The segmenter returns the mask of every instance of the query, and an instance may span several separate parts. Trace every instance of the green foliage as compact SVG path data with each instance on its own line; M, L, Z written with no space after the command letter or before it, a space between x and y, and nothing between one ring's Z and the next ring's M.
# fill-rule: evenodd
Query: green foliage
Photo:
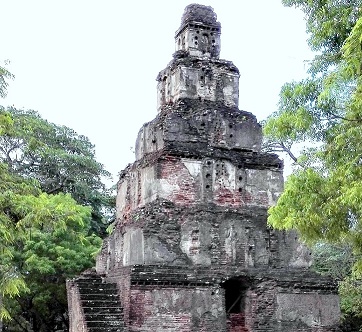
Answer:
M341 308L346 315L354 316L361 318L362 316L362 279L357 279L352 276L347 276L341 283L339 288L341 297Z
M69 128L55 125L41 118L38 113L11 108L5 109L0 107L0 320L4 320L6 329L16 331L52 331L67 329L68 322L65 283L67 279L94 265L94 258L101 245L101 239L96 235L105 235L105 229L113 216L114 199L101 181L110 175L99 162L95 161L94 147L86 137L77 134ZM7 84L4 78L12 78L11 74L0 68L0 94L5 97Z
M301 9L304 13L306 17L306 25L309 36L309 44L313 50L322 52L327 65L338 62L340 58L340 47L349 35L357 20L361 14L361 10L362 0L356 0L282 0L282 3L287 6L294 6Z
M106 189L102 181L111 176L95 158L94 147L86 137L79 135L68 127L55 125L41 118L37 111L19 110L11 107L7 109L0 108L0 134L0 161L7 163L13 172L27 178L36 179L40 184L41 190L49 194L64 193L69 193L78 203L92 208L92 230L101 235L105 236L105 230L113 215L114 198L110 191Z
M355 262L355 257L352 250L351 246L347 245L333 245L326 243L319 243L312 247L313 261L312 268L317 272L323 275L327 275L331 276L337 280L341 281L350 275L352 271L351 267Z
M88 257L88 261L91 261L91 256L87 251L92 250L93 254L97 250L99 242L95 244L93 236L89 238L87 234L90 222L90 208L78 205L69 194L48 195L42 192L35 180L27 180L10 173L5 164L0 164L0 258L0 290L5 302L8 298L12 298L30 289L26 281L32 270L40 272L44 271L53 272L58 269L49 269L49 255L35 255L37 251L30 245L37 239L43 236L43 242L50 246L58 245L57 249L64 252L57 252L57 258L66 257L66 253L73 247L80 252L75 251L77 257L81 257L84 249L80 250L79 246L85 243L93 246L83 247L88 249L85 253ZM78 259L75 262L73 257L74 264L89 266ZM77 268L67 271L79 272ZM32 255L29 255L31 249L33 249Z
M7 90L8 84L7 80L12 79L14 79L14 75L9 72L5 67L1 66L0 67L0 98L5 98L7 94ZM5 61L5 65L7 65L9 62L10 61Z
M311 77L301 82L286 83L281 90L279 108L267 121L264 127L264 133L269 140L281 145L287 146L290 152L296 144L304 143L305 147L301 151L293 150L294 161L299 161L298 166L288 179L285 190L275 207L271 208L269 221L272 226L279 228L296 228L304 239L311 243L327 240L334 243L343 242L351 243L356 254L362 251L361 219L362 213L362 173L360 168L362 151L361 125L362 121L362 86L360 81L362 20L358 18L359 10L357 4L352 5L346 1L294 1L283 1L286 5L299 7L307 14L307 29L311 34L310 41L313 46L322 52L319 57L334 52L339 54L339 61L328 61L328 68L320 68L312 67L314 71ZM334 27L330 26L335 21Z
M1 320L6 322L5 329L10 331L49 331L66 330L68 326L67 303L65 285L66 279L74 276L94 265L94 258L100 247L102 240L98 235L103 236L114 215L114 197L105 187L102 180L111 176L95 158L94 147L87 138L64 126L58 126L41 118L37 112L32 111L18 110L12 107L6 109L0 106L0 331L3 327ZM15 78L8 70L0 66L0 97L6 97L8 80Z
M22 322L22 326L27 322L32 322L33 326L33 330L41 331L45 331L51 327L56 327L60 317L64 322L59 326L63 326L67 324L67 303L65 287L65 282L67 278L71 277L87 268L91 267L94 263L94 257L98 250L101 244L101 239L94 235L90 236L85 235L87 228L81 230L79 225L74 224L74 227L61 228L53 230L52 232L44 232L44 230L35 229L31 234L31 238L26 241L21 251L17 251L14 257L18 267L21 266L26 273L24 279L29 289L27 294L16 299L9 299L5 304L11 308L11 313L13 317L17 317L18 325Z
M325 243L319 243L312 247L313 259L313 269L317 272L323 275L327 275L332 277L339 281L339 290L341 302L340 301L341 308L344 318L342 328L343 331L360 331L362 320L362 279L353 274L353 272L351 268L356 261L356 257L353 253L351 246L347 244L341 245L333 245Z
M94 261L94 256L101 244L101 239L94 235L88 235L90 227L91 211L89 207L80 206L69 194L60 193L55 195L41 192L40 187L35 180L27 180L9 172L6 165L0 163L0 239L0 288L3 304L8 310L1 308L1 318L11 318L21 324L25 324L27 316L33 315L32 322L43 323L34 330L41 331L47 326L54 325L53 319L66 312L66 302L64 286L66 279L93 265ZM33 318L39 315L38 319Z
M361 253L362 245L362 237L360 217L362 212L362 182L354 181L350 182L346 180L346 174L342 167L326 175L321 174L311 168L307 168L299 171L293 174L289 177L284 191L278 201L278 204L270 209L269 223L275 228L289 229L293 228L298 230L304 240L312 244L322 240L326 240L335 243L344 242L352 244L356 254Z
M362 274L362 111L362 77L361 73L362 55L362 1L332 0L282 0L285 5L298 7L305 13L311 48L319 52L310 64L309 78L299 82L286 83L281 90L279 108L265 123L266 149L287 152L294 162L293 174L288 177L284 191L275 207L270 208L268 222L274 227L280 229L297 229L302 239L315 247L316 269L320 272L329 274L340 280L341 307L346 316L357 318L362 316L361 298L362 294L361 278Z

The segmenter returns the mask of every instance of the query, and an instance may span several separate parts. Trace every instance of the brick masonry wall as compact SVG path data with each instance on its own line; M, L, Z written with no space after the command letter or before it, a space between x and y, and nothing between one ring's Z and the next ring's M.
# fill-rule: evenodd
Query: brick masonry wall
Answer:
M265 221L267 213L266 208L253 206L227 210L212 203L187 206L178 206L168 201L158 200L148 205L134 210L119 225L117 231L117 249L110 255L118 255L110 260L116 261L119 268L122 264L163 264L180 265L185 264L209 266L214 265L238 265L244 268L249 267L280 267L285 266L308 267L310 263L310 252L303 245L299 243L295 234L271 230L266 227ZM105 251L102 255L107 256L109 252Z
M225 331L225 313L220 295L215 293L214 289L207 287L188 288L176 287L167 287L159 288L156 286L142 286L132 286L131 291L130 331L162 331L169 332L173 331L188 332L194 331L207 332L218 332Z
M283 180L281 171L269 169L259 170L246 168L242 165L227 160L210 158L196 159L177 157L170 155L164 155L142 167L134 166L134 170L130 170L129 174L121 179L119 183L119 193L117 199L117 215L120 220L125 219L130 212L158 199L165 199L182 206L188 206L207 202L211 202L219 206L234 208L242 208L246 206L262 206L267 208L275 203L283 188Z
M220 25L215 23L211 26L205 21L201 30L199 20L192 22L192 13L206 17L216 17L210 7L193 4L186 10L191 16L179 32L180 43L173 59L158 77L159 113L155 119L142 127L135 142L136 161L120 173L116 203L117 221L114 232L105 242L97 262L97 272L109 281L118 285L118 292L126 329L132 332L148 331L165 332L295 332L333 332L339 316L338 296L334 282L309 272L310 253L293 232L282 232L270 229L267 225L267 211L277 200L283 189L282 162L277 155L261 152L262 130L254 115L238 109L238 69L229 61L218 59ZM202 58L195 57L199 51L204 53ZM111 322L117 328L124 323ZM210 31L211 45L206 39ZM207 46L215 47L211 54Z
M158 166L159 170L159 176L161 187L163 183L165 187L159 196L167 196L163 197L178 204L183 205L188 205L193 204L198 201L197 196L198 187L196 186L197 180L193 177L185 166L179 159L180 158L170 157L167 156Z
M111 276L115 280L128 280L131 284L122 286L126 293L122 293L128 303L129 309L125 309L125 318L130 331L213 331L242 332L246 331L269 332L301 331L316 332L323 332L338 331L337 327L331 327L338 324L338 297L335 293L336 285L329 280L307 271L293 270L288 271L281 269L273 272L265 270L228 270L211 268L199 269L192 269L188 267L166 266L144 266L140 266L119 270L120 274ZM236 307L230 313L226 313L240 293L242 296ZM234 280L234 285L230 285L229 280ZM235 287L235 283L240 285L239 289Z
M87 332L85 324L84 314L82 309L82 305L80 299L79 291L78 287L74 281L68 280L66 285L67 289L68 310L69 314L69 320L70 332Z

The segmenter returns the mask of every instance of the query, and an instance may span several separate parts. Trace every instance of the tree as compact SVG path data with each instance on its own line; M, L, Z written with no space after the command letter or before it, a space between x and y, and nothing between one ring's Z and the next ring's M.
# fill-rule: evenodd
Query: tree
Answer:
M65 280L94 265L94 258L101 245L101 238L97 235L105 235L105 229L113 217L114 198L101 181L110 175L95 159L94 147L86 137L77 134L69 128L55 125L41 118L37 112L20 110L11 107L7 109L0 106L0 332L3 328L2 321L7 318L5 328L10 331L47 331L66 330L68 323ZM15 78L8 70L0 66L0 97L6 97L8 84L7 80Z
M4 98L7 94L7 90L8 84L7 80L12 79L14 79L14 75L9 72L5 67L1 66L0 67L0 98ZM5 65L9 64L9 61L5 61Z
M288 83L283 86L278 110L267 121L264 127L264 132L268 140L288 152L297 166L286 183L285 190L277 205L270 210L269 222L276 228L297 228L305 241L316 242L322 239L333 242L346 241L353 244L354 251L359 254L362 250L361 218L362 214L362 174L360 168L362 152L362 142L360 133L362 122L362 84L360 72L361 64L361 54L360 38L362 31L362 18L358 18L359 9L357 1L331 1L295 1L287 0L286 4L300 6L308 16L307 30L312 33L309 44L321 52L311 64L311 77L303 81ZM291 151L298 142L306 144L298 155L298 150ZM356 270L362 269L357 261ZM320 67L321 58L325 65Z
M342 312L345 318L343 321L342 330L345 331L360 331L360 327L362 326L362 319L361 315L362 309L362 283L351 274L353 265L357 259L353 253L351 246L344 244L340 245L336 245L325 243L320 243L313 247L313 264L312 266L315 271L321 274L330 276L339 281L339 290L341 302L340 303Z
M308 78L300 82L286 83L281 90L278 110L269 117L264 125L265 145L266 150L284 151L290 156L294 164L293 174L286 180L285 189L276 206L270 209L268 221L273 227L281 229L297 229L302 239L311 245L320 245L327 242L341 248L351 248L354 259L347 262L354 265L351 274L345 275L340 288L344 313L362 317L362 307L357 300L362 287L355 287L355 295L347 291L353 285L361 285L362 267L362 156L362 87L361 68L362 52L361 48L362 34L362 1L332 0L283 0L284 5L298 7L305 13L310 46L317 54L310 64ZM330 249L329 254L330 259L336 252Z
M95 160L94 147L86 137L77 134L69 128L55 125L41 118L37 112L0 107L0 295L2 299L0 314L1 319L9 318L5 326L8 330L21 331L55 331L59 329L67 329L68 322L65 280L94 265L94 257L101 244L101 240L98 235L104 236L106 228L113 215L114 198L101 181L110 174Z
M66 313L65 278L70 277L93 265L94 256L101 244L101 239L95 235L88 235L91 217L90 208L78 205L70 195L61 193L54 195L42 192L36 180L22 178L9 172L6 165L1 162L0 167L0 274L0 289L3 299L3 306L1 310L1 319L8 318L12 319L11 326L16 326L16 330L31 331L50 331L51 327L57 324L65 325L67 321Z
M105 170L103 165L96 161L94 147L86 137L78 134L68 127L55 125L41 118L37 112L29 110L19 110L12 107L5 109L0 107L0 116L6 124L0 137L0 160L8 165L11 171L26 178L32 178L38 180L41 190L49 194L64 193L69 193L79 204L92 207L92 230L101 236L105 236L105 230L114 215L114 197L103 183L103 179L111 177L109 173Z

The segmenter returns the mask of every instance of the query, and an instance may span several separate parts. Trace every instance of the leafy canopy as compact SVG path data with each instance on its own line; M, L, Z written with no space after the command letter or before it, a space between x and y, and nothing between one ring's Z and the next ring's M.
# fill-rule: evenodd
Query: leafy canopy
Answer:
M69 193L78 203L92 208L92 230L101 235L105 235L105 230L113 215L114 197L106 188L102 180L110 177L110 173L105 170L103 165L96 161L94 147L86 137L78 134L68 127L56 125L45 120L35 111L27 110L21 110L11 107L5 109L0 107L0 161L8 164L11 171L26 178L33 178L39 182L41 190L49 194Z
M361 295L362 291L362 191L362 81L361 73L362 57L362 0L283 0L283 4L300 8L305 14L309 43L316 56L309 64L309 77L299 82L286 83L281 90L278 110L269 117L264 125L265 143L264 148L268 150L286 152L293 161L293 173L287 179L284 191L276 205L270 209L268 223L274 227L280 229L297 229L303 240L312 245L317 255L316 265L320 272L327 273L341 280L340 289L342 309L347 316L362 317ZM334 263L346 266L346 270L335 272Z
M34 293L32 285L37 279L38 289L41 284L41 289L35 293L37 297L42 297L42 292L46 290L46 282L52 283L53 278L60 279L64 283L66 277L72 276L92 264L94 255L98 250L101 240L94 235L88 236L90 224L90 208L78 205L69 194L60 193L56 195L49 195L41 191L37 181L24 179L9 172L6 165L1 162L0 167L0 265L0 290L4 305L1 309L0 318L13 318L14 313L4 310L16 297L25 293Z
M276 147L289 153L296 165L294 172L288 179L285 189L276 206L270 209L269 223L276 228L296 228L304 239L312 244L325 239L333 243L344 242L352 243L356 255L362 252L362 173L361 169L362 143L361 129L362 119L361 43L362 29L361 7L362 1L340 1L322 0L318 1L286 0L282 2L289 6L295 5L303 10L307 19L307 30L310 34L309 42L313 49L320 52L312 62L310 69L310 77L300 82L286 83L281 90L279 108L266 122L264 129L270 148ZM357 261L356 268L362 272L362 268ZM324 65L320 66L322 59Z
M94 147L86 137L77 134L69 128L55 125L41 118L37 112L0 107L0 321L5 320L7 329L17 331L54 331L67 329L68 322L65 280L94 265L94 257L101 245L101 238L97 235L102 235L112 216L113 197L101 181L110 174L95 159ZM7 81L12 75L0 66L0 96L6 96Z
M9 65L9 61L3 61L5 62L5 66L0 66L0 98L5 98L7 94L7 90L8 84L7 80L12 79L14 79L14 75L8 71L5 67L8 63Z

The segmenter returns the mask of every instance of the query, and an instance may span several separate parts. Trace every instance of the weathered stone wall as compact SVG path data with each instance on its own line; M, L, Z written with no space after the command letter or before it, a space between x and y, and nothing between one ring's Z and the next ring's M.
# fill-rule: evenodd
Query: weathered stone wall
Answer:
M144 165L133 165L120 180L118 186L119 193L117 197L117 215L120 220L130 211L150 203L158 199L168 200L176 204L185 206L206 203L212 203L218 206L227 206L237 208L243 208L249 206L259 206L268 207L275 203L283 188L283 179L281 171L276 169L248 169L242 163L238 164L226 159L218 159L208 158L202 159L178 157L169 155L160 157Z
M186 7L185 11L182 17L181 25L175 36L176 48L176 52L181 50L192 56L200 57L217 58L220 52L220 34L221 26L219 22L217 22L217 18L211 7L204 6L202 9L199 5L191 5Z
M194 4L186 8L180 28L176 33L176 52L173 59L158 76L158 114L155 119L142 127L136 140L136 161L120 173L116 203L117 221L113 233L104 242L96 267L98 278L88 276L89 280L79 279L83 291L80 295L92 306L94 296L108 297L108 305L102 313L99 305L94 320L103 318L101 331L212 332L284 332L288 331L317 332L338 332L339 307L336 283L330 279L321 277L309 271L311 256L309 250L299 241L296 233L277 231L267 226L267 211L277 200L283 189L282 162L276 154L261 153L262 130L253 114L238 110L238 90L239 70L229 61L218 59L220 44L220 25L211 7ZM84 286L88 281L97 285L96 295ZM78 303L77 294L69 288L70 303ZM73 321L80 324L82 320L80 311L75 311ZM112 304L118 311L114 319L108 314ZM115 297L108 293L111 288L116 293ZM106 288L102 282L110 283Z
M222 292L215 294L215 289L211 287L194 287L190 288L184 287L170 287L144 286L132 286L130 294L131 301L130 322L130 331L163 331L167 332L176 331L188 332L195 331L226 331L226 315L222 305L223 299Z
M327 326L337 324L339 323L339 299L335 294L331 294L303 293L294 294L282 293L278 293L276 297L276 317L278 321L290 324L300 324L304 324L308 327L323 326Z
M263 280L255 286L250 289L246 295L248 316L246 316L245 325L251 331L335 331L339 321L339 299L337 295L329 292L317 294L314 289L309 289L307 279L302 289L289 285L290 281L279 282L271 280ZM323 286L319 283L318 287Z
M148 154L159 151L170 150L180 147L187 148L191 153L197 151L200 157L202 151L210 151L210 148L217 148L229 150L240 153L240 151L259 152L261 147L262 137L261 127L257 122L255 116L247 112L239 111L238 109L225 107L213 102L205 102L201 103L188 99L184 99L173 106L166 106L158 116L152 121L144 125L139 132L135 146L136 154L136 159L139 160Z
M68 279L67 284L67 296L68 304L69 320L70 332L87 332L85 324L84 314L82 308L78 287L74 281Z
M166 69L160 72L157 78L158 83L157 87L158 105L159 112L166 104L173 104L182 99L188 98L200 101L221 101L226 107L237 107L239 99L239 71L230 61L222 60L208 60L196 58L193 59L181 57L185 54L180 52L175 54L176 58L171 62Z
M266 209L259 207L251 207L226 211L221 207L213 205L200 205L187 208L175 205L167 201L157 201L152 204L136 210L129 214L120 229L124 243L123 265L143 264L202 265L237 265L245 268L254 267L308 267L311 262L310 253L305 246L298 242L295 234L275 231L265 227ZM117 262L121 263L121 257Z
M335 292L335 283L329 279L322 279L317 275L304 271L280 269L274 272L257 269L246 269L242 270L238 267L226 266L224 270L213 267L195 270L185 266L143 266L139 265L111 272L109 280L122 280L122 297L125 304L125 320L130 331L203 331L214 332L225 331L229 332L252 331L262 332L279 331L330 332L338 331L337 327L339 316L339 300ZM127 278L122 277L127 274Z

